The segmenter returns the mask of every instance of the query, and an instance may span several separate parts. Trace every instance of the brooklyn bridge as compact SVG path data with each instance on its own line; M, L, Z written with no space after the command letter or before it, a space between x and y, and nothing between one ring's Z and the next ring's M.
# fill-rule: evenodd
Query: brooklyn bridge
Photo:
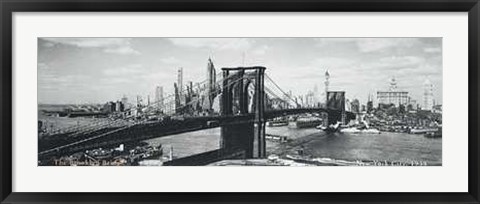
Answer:
M222 72L215 77L198 83L200 87L204 87L208 100L212 103L215 99L219 100L220 111L216 113L208 109L201 114L187 114L193 111L199 99L191 99L187 101L180 101L178 95L191 91L192 86L188 86L185 90L181 86L176 88L175 93L144 108L142 112L132 117L141 118L158 110L161 102L161 119L155 120L140 119L130 120L125 118L64 129L49 133L47 139L39 141L39 160L102 147L111 147L126 143L135 142L182 133L220 127L220 143L218 149L166 162L164 165L202 165L226 159L266 158L266 121L278 117L308 113L319 113L325 116L326 125L334 124L340 121L347 121L355 118L355 114L345 110L345 98L327 91L325 106L303 107L281 89L282 88L266 74L266 67L258 66L244 67L222 68Z

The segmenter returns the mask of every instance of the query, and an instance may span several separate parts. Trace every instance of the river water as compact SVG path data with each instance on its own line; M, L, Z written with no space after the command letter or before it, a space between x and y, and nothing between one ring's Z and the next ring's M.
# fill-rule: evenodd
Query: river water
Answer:
M395 133L383 132L379 134L358 134L336 133L326 133L320 130L314 128L296 129L284 126L282 127L267 127L267 134L286 136L289 141L282 143L267 141L267 154L270 155L274 154L283 157L287 155L297 155L299 149L303 149L303 154L309 157L316 158L327 158L350 161L411 162L413 161L428 165L441 165L442 161L442 138L426 138L422 135L417 135L402 133ZM164 153L168 154L173 147L173 156L177 158L212 150L219 148L220 136L220 128L205 130L186 133L148 140L147 142L157 145L161 143L164 147Z

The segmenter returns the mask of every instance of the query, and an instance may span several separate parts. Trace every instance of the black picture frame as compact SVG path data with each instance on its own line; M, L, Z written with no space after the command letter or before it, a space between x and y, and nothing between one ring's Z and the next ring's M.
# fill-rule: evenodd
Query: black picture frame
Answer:
M479 203L479 127L479 70L480 47L479 38L479 21L480 5L478 0L225 0L144 0L140 1L126 0L1 0L1 52L0 60L2 66L0 70L1 85L0 92L1 97L0 152L1 156L0 165L0 199L1 203L146 203L179 203L216 202L255 203L276 202L293 203L304 202L327 203L370 203L374 202L383 203ZM281 11L292 12L423 12L468 12L468 87L469 91L468 108L468 147L469 151L468 158L468 193L462 193L214 193L64 193L22 193L12 192L12 70L12 12L48 12L85 12L89 11L102 12L173 12L177 11L192 12L214 11L233 12L245 11L250 12L277 12Z

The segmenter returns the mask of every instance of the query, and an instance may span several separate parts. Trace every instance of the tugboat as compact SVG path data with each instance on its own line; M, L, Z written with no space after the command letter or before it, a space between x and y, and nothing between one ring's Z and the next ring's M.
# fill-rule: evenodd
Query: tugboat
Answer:
M429 138L441 138L442 136L442 127L439 127L437 131L433 132L429 132L425 134L424 133L424 137Z
M322 119L315 117L311 116L309 117L300 117L295 121L293 121L288 124L290 128L306 128L315 127L322 123Z

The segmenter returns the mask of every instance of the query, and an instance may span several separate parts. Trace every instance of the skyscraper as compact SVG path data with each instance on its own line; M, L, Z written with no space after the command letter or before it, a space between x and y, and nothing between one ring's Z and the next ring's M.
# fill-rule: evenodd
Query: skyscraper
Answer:
M139 95L137 95L137 103L136 105L139 109L142 105L143 107L143 100L141 96Z
M328 102L328 97L329 85L329 81L330 75L328 71L328 69L325 73L325 83L324 81L325 87L325 106Z
M174 83L175 102L174 105L174 113L179 114L177 113L181 113L181 111L182 111L180 102L181 102L180 98L181 98L180 96L179 89L177 85L177 83Z
M204 103L204 107L203 107L207 112L211 112L212 110L212 106L214 101L216 89L215 85L216 79L216 71L213 63L211 59L212 58L209 58L207 64L207 89L205 93L206 94Z
M368 99L366 109L366 110L369 114L372 110L373 112L373 98L372 98L370 93L369 92Z
M314 107L315 105L315 96L314 92L310 91L308 91L307 94L306 93L304 100L305 98L305 106L308 107Z
M423 110L432 110L433 104L434 106L433 91L433 85L427 77L423 85L424 87L423 105Z
M320 102L320 95L319 90L317 84L314 85L313 93L314 107L318 107Z
M127 105L128 101L128 97L127 99L126 95L122 95L124 96L121 98L122 105L123 104L125 109L128 109L130 107Z
M185 102L184 97L185 94L183 88L183 69L181 66L178 70L177 77L177 86L178 90L179 98L180 105L184 105Z
M157 86L155 92L155 102L157 109L161 111L164 107L163 108L164 103L163 98L163 87L161 86Z

